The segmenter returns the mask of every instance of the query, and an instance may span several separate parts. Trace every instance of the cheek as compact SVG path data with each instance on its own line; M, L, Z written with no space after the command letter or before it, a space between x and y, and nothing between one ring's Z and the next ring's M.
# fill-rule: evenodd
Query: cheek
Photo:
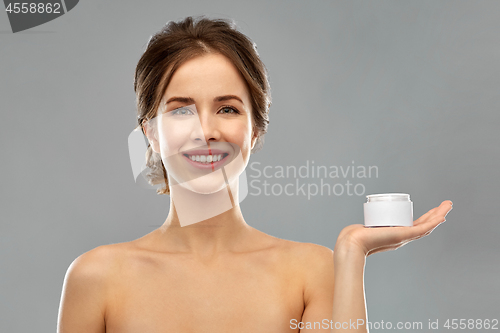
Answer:
M242 150L246 149L251 143L251 138L252 132L251 127L249 124L241 123L243 124L238 124L238 126L233 126L229 134L232 139L232 142L238 144Z
M173 153L177 152L182 145L189 139L190 133L189 129L185 126L180 125L167 122L164 122L159 128L159 138L160 148L162 152L167 153Z

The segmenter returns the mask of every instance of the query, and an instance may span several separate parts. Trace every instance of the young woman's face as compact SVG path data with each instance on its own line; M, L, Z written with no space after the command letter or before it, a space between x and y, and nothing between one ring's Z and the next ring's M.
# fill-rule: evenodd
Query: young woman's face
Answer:
M251 103L250 95L243 77L229 59L219 54L209 54L188 60L175 71L167 88L156 118L157 134L157 142L152 145L154 150L160 153L168 174L170 185L180 184L184 187L199 193L214 193L226 187L225 178L230 182L242 173L248 162L250 152L256 140L253 130Z

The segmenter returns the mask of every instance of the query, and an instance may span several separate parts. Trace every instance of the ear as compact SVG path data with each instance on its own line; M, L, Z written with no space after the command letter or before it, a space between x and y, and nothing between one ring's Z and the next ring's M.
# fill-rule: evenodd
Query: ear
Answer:
M256 130L254 128L253 133L253 135L251 141L251 149L253 150L257 141L257 140L259 136Z
M156 130L155 124L150 121L147 121L143 123L142 128L143 126L143 131L145 134L148 140L150 145L154 152L159 154L160 152L157 133Z

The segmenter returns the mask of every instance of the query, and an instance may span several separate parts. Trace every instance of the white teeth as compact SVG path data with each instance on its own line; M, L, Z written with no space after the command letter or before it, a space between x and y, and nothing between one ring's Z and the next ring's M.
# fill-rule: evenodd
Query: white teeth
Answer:
M218 154L220 155L191 155L189 158L193 161L204 163L208 163L220 161L222 158L223 154Z

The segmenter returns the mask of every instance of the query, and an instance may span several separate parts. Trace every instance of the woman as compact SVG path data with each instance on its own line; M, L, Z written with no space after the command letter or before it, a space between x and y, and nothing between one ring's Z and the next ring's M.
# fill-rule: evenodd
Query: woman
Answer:
M451 207L451 201L446 201L419 218L412 227L378 228L370 229L358 224L345 227L338 237L334 251L322 246L279 239L263 233L249 226L244 220L239 205L239 176L247 165L250 153L259 148L267 128L270 97L266 71L251 41L225 20L193 19L189 17L179 23L171 22L153 36L136 69L135 86L138 104L139 122L150 143L147 154L150 183L164 185L158 193L170 194L170 210L165 222L160 228L134 241L97 247L77 258L70 266L65 278L59 315L58 332L176 332L327 332L336 327L354 332L365 332L366 315L363 280L365 259L369 254L398 248L410 241L427 235L444 220Z

